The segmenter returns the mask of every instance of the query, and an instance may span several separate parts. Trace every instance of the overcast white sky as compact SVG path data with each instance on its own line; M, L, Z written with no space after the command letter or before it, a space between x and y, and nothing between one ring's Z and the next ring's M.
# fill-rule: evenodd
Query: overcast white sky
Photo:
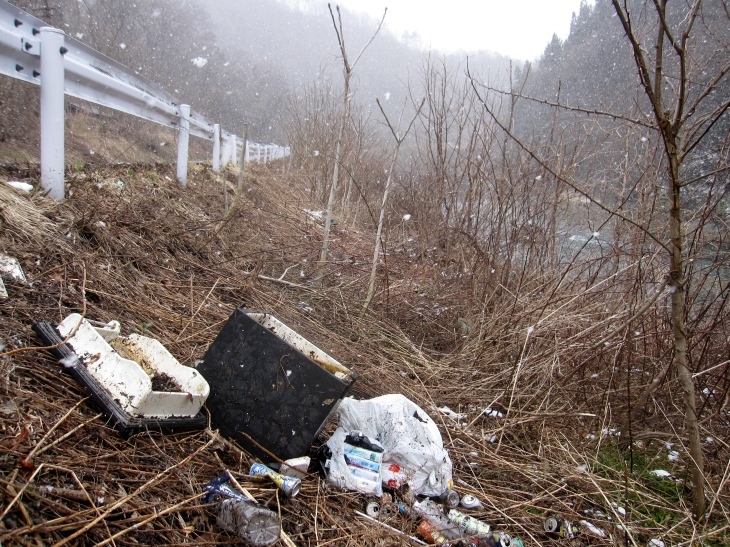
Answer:
M425 46L445 51L486 49L507 55L513 58L532 60L540 56L555 32L563 39L568 36L572 12L578 12L581 0L337 0L333 1L354 10L365 12L379 19L387 5L386 25L399 36L405 31L419 33Z

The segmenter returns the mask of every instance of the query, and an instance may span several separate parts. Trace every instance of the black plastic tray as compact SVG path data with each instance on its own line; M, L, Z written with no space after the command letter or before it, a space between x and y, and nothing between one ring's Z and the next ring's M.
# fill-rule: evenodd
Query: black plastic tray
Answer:
M283 460L306 455L325 423L358 376L352 370L346 378L337 377L253 319L248 313L264 313L239 308L234 311L196 368L210 384L210 395L206 402L211 418L211 427L218 428L224 436L234 439L250 453L269 462L271 453Z

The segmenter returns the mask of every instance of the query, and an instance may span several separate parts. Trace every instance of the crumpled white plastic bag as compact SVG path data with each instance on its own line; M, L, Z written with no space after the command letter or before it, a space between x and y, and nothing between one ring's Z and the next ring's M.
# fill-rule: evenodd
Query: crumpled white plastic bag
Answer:
M381 443L385 450L381 473L382 482L392 488L399 488L403 483L407 483L414 494L436 497L441 495L452 486L452 463L448 454L444 447L441 435L436 424L419 406L400 394L390 394L367 400L356 400L350 397L344 399L339 406L338 413L344 440L345 431L361 431L364 435ZM327 443L334 452L333 443L331 438Z

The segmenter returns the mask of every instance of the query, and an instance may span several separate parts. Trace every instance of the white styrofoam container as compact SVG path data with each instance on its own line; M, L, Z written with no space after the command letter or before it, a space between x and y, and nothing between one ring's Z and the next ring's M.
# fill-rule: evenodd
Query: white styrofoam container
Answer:
M152 338L134 334L127 337L119 336L111 340L118 350L111 346L95 328L78 314L71 314L59 324L58 331L63 338L67 337L80 322L79 328L67 342L87 369L112 396L126 412L134 416L154 418L193 417L199 412L209 393L208 382L195 369L181 365L160 342ZM153 391L151 378L160 374L166 375L179 389L175 391Z

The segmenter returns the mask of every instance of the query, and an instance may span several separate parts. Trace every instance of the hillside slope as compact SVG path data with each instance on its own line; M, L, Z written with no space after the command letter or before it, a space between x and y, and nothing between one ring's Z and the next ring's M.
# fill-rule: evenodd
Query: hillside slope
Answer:
M0 182L0 252L18 258L30 283L8 285L9 299L0 301L0 427L0 484L2 488L2 545L102 544L215 545L239 541L217 527L214 507L201 503L201 486L227 468L264 503L281 512L285 530L296 545L410 545L405 537L355 516L367 502L363 496L337 491L312 474L304 480L301 494L293 500L278 498L274 488L252 482L245 476L253 459L211 431L165 436L150 431L125 440L106 425L100 413L33 334L31 324L42 319L55 322L75 311L100 321L120 320L123 333L143 332L158 339L185 365L200 358L237 305L269 311L360 375L353 394L363 398L397 391L421 405L438 422L454 464L455 489L478 496L486 507L474 515L498 528L520 536L527 545L548 545L552 541L542 530L542 517L551 512L576 521L585 518L604 532L604 538L584 529L579 545L609 545L625 536L617 524L630 523L630 539L644 545L653 536L676 541L687 537L688 525L671 528L670 523L683 521L685 492L682 483L650 478L649 470L663 466L681 477L682 465L667 462L662 443L635 452L640 472L627 474L609 433L596 428L611 421L576 404L578 397L558 397L560 406L531 412L529 403L513 407L507 423L505 394L513 380L509 359L522 343L494 321L495 331L473 341L459 329L457 299L448 300L460 283L448 265L394 250L388 258L388 279L377 299L376 313L361 315L374 234L365 226L337 227L331 247L332 262L323 288L312 285L322 232L305 178L281 165L247 167L243 199L229 223L219 227L225 208L221 181L204 165L192 166L187 189L177 186L171 166L139 164L69 171L69 198L58 204L36 193L28 197ZM15 169L2 172L0 180L38 180L34 169ZM721 476L725 445L719 442L709 471L714 480ZM416 523L396 514L387 524L413 536ZM539 387L516 395L528 401L549 397ZM586 398L602 393L597 385L575 383ZM230 202L237 174L226 172ZM708 545L728 538L720 525ZM718 514L727 507L727 492L721 492ZM439 410L447 405L462 417Z

